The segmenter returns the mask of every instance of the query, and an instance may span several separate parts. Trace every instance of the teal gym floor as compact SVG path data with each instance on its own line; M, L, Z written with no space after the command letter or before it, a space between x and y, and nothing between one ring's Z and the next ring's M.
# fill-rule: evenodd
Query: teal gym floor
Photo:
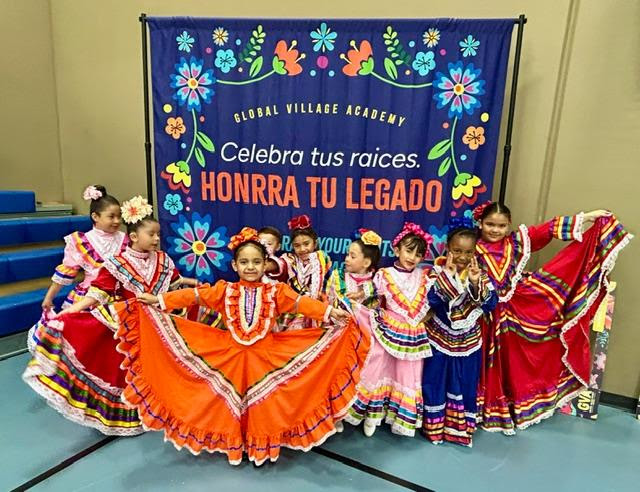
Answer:
M364 437L361 430L347 425L344 433L331 437L322 447L307 453L284 450L278 462L257 468L248 462L233 468L222 455L193 456L185 450L178 452L155 431L133 438L108 438L95 431L69 422L52 409L22 382L20 376L28 360L28 354L23 353L0 360L0 415L4 416L0 430L0 451L1 455L0 490L87 491L160 491L164 490L277 491L368 491L391 490L482 491L640 491L640 423L630 412L602 405L596 422L563 415L556 415L540 424L510 437L478 431L471 449L446 444L435 446L418 437L412 439L395 436L383 428L371 438Z

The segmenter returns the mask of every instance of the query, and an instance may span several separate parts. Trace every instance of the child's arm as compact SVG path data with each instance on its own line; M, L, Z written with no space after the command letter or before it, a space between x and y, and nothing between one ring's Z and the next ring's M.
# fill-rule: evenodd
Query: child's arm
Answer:
M98 304L98 300L91 297L85 296L84 298L58 313L58 316L65 314L68 314L82 311L90 308Z
M375 274L373 278L373 283L374 291L376 294L380 308L386 308L386 300L383 293L384 291L384 287L386 283L383 278L383 274L382 270L378 270Z
M268 277L274 280L283 282L287 282L290 276L291 271L289 267L288 263L286 259L288 253L286 253L279 257L274 255L267 258L267 261L265 271Z
M441 307L448 309L449 304L463 293L459 288L454 280L456 268L455 267L452 254L448 253L446 259L446 265L438 272L434 269L432 276L434 282L427 295L429 305L433 310Z
M195 288L182 289L154 296L148 294L144 294L138 297L142 302L149 304L159 303L160 307L163 311L170 311L198 304L205 306L220 312L224 309L224 298L227 283L223 280L219 280L214 286L202 286Z
M487 313L493 311L497 303L498 298L494 288L487 274L481 270L476 258L474 257L469 268L469 285L468 287L470 300L477 305L480 305L484 312Z
M53 301L64 285L57 283L53 281L48 289L43 301L41 305L44 311L45 310L53 308Z
M585 213L581 212L573 216L558 216L542 224L528 227L528 231L531 244L531 250L536 251L541 249L547 245L554 238L565 241L569 241L573 240L582 241L582 234L585 226L589 226L596 220L601 217L610 215L610 212L603 210L595 210Z
M74 235L65 237L66 243L62 263L56 267L52 278L52 282L41 305L43 309L48 309L53 307L53 301L63 286L72 284L82 269L77 257L79 255L71 239Z
M117 281L109 272L105 267L100 269L96 278L91 284L88 291L83 299L60 312L59 315L83 311L92 307L98 304L104 304L112 297L116 290L117 285Z
M193 278L179 276L176 283L178 285L186 286L191 287L197 287L199 284L198 280Z
M344 310L330 306L326 303L299 294L286 284L280 283L277 288L276 300L278 313L291 313L302 314L307 317L316 320L323 320L327 321L329 318L340 322L345 321L350 317L349 313Z

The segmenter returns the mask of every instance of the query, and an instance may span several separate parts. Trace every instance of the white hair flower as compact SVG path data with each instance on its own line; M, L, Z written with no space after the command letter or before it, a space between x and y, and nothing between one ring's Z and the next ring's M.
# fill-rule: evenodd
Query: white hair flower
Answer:
M121 207L122 219L126 224L134 224L148 216L152 215L153 209L146 199L139 195L138 195L123 203Z

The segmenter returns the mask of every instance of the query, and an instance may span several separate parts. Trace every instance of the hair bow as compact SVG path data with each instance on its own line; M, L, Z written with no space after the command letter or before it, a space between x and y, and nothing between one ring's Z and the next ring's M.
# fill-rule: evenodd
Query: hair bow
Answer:
M403 228L399 234L395 237L392 243L392 247L396 247L403 238L409 234L414 234L419 237L423 239L428 247L433 241L432 236L424 231L419 225L411 222L405 222Z
M462 217L451 217L448 222L448 227L449 231L457 229L469 229L473 230L477 228L473 220L468 217L464 216Z

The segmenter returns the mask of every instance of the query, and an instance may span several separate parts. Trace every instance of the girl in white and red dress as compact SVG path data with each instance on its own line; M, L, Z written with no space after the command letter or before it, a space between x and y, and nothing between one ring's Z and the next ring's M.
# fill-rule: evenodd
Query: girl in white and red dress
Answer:
M376 429L383 421L390 425L393 433L412 437L422 427L423 403L421 383L423 359L430 356L431 352L424 322L429 309L427 294L430 284L429 269L420 265L433 239L416 224L407 222L392 243L397 260L394 266L378 270L373 281L382 307L369 312L369 320L373 335L370 354L363 370L356 400L345 420L356 425L364 420L364 434L371 437ZM358 320L363 314L363 310L356 305L355 310Z
M345 258L344 266L334 268L327 282L326 290L327 300L336 306L339 299L345 299L356 302L370 308L376 307L379 303L373 282L373 276L377 269L381 257L380 246L383 240L378 234L371 230L359 229L357 233L357 237L351 244Z
M298 293L319 300L324 300L324 295L326 280L332 265L330 257L323 250L317 250L317 244L318 236L312 227L310 218L306 215L302 215L289 220L288 224L291 234L291 243L293 252L286 253L280 257L278 262L279 272L269 272L270 276L284 277L289 285ZM300 315L286 314L281 320L282 328L288 330L307 328L314 328L320 325L318 321L306 318Z
M114 333L119 323L109 315L103 304L117 300L135 298L137 294L167 292L172 285L195 284L194 280L181 279L172 260L163 252L157 250L160 242L158 222L151 216L152 208L142 197L135 197L122 205L122 217L126 223L130 245L122 252L106 259L83 299L62 311L55 317L46 317L38 331L38 339L34 355L23 375L23 379L54 408L68 419L110 435L133 435L143 432L136 410L124 404L120 397L125 384L124 373L120 368L124 357L117 352ZM98 306L90 312L81 311Z
M43 312L53 309L53 301L63 286L71 284L82 271L83 278L68 295L62 306L63 309L83 299L91 283L96 277L105 258L122 252L126 246L128 239L126 235L119 230L121 219L120 204L116 198L108 194L104 186L96 185L87 187L83 193L83 198L90 202L90 210L89 214L94 227L88 232L77 231L65 237L65 247L62 263L56 267L51 284L42 303ZM36 337L40 322L30 329L27 341L32 353L36 345Z

